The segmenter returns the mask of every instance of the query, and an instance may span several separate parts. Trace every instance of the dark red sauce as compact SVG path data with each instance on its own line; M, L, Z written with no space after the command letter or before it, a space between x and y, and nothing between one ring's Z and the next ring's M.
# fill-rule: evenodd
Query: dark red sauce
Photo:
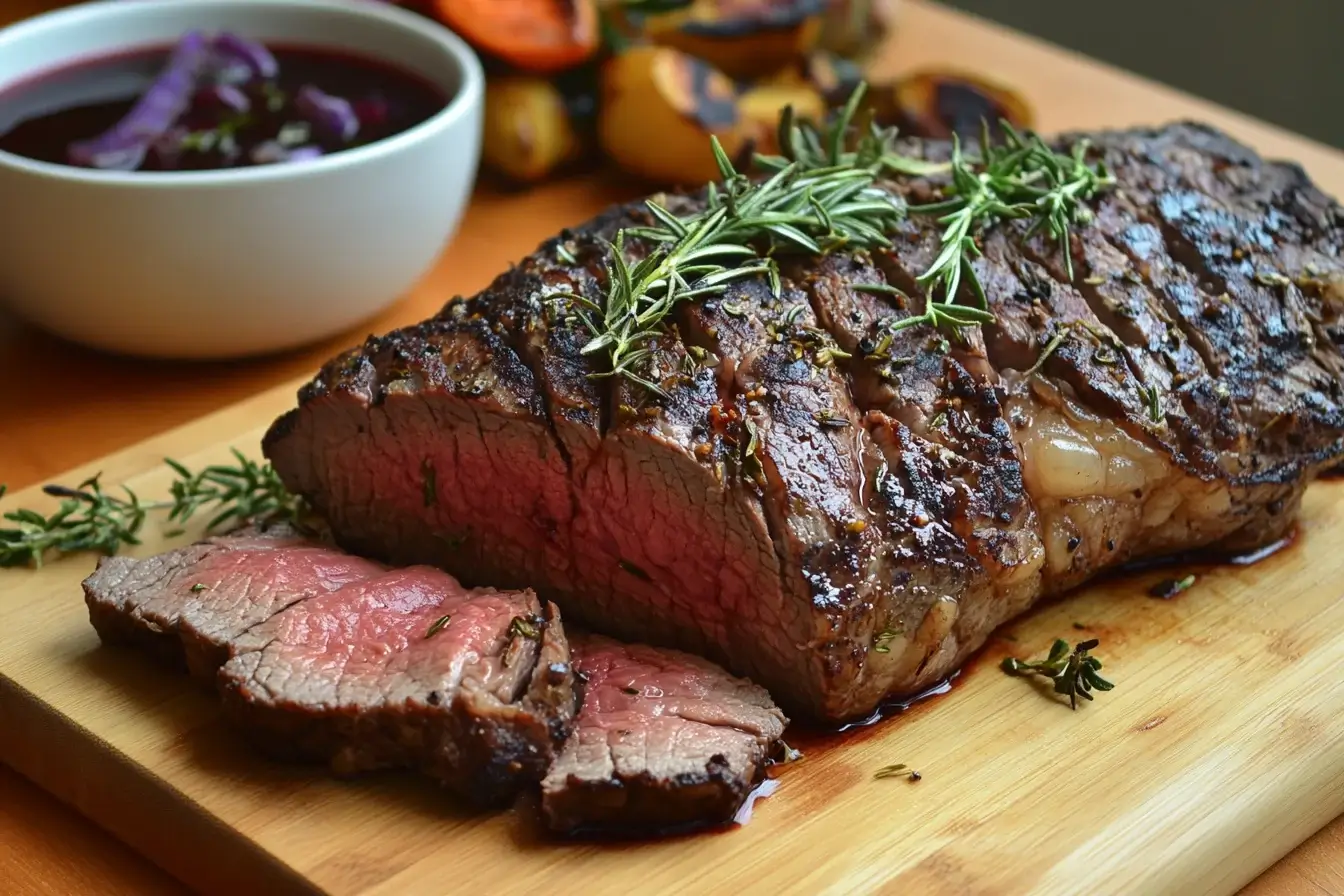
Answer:
M308 47L267 45L279 69L274 78L254 77L231 84L247 99L243 110L233 93L233 106L221 101L218 82L208 75L199 83L185 112L177 119L171 132L155 140L135 164L94 166L146 171L201 170L241 167L311 158L376 142L411 128L443 110L449 98L420 77L363 57ZM164 47L90 59L40 74L0 92L0 150L45 162L72 165L70 146L102 135L123 119L167 64L171 48ZM324 94L346 100L359 122L355 133L337 133L302 112L295 101L301 87L315 87Z

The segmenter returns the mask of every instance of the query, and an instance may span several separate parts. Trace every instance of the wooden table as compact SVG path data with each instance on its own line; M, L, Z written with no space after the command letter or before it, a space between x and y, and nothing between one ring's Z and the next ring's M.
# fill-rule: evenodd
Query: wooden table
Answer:
M311 370L336 349L371 331L378 332L428 316L452 293L477 290L508 263L563 224L575 222L610 201L635 195L636 185L587 178L509 196L483 188L474 201L458 237L435 272L409 296L356 332L301 352L240 362L188 365L112 358L71 346L35 331L0 311L0 382L5 384L4 410L0 414L0 481L17 488L48 477ZM1344 154L1171 90L989 24L915 0L908 0L900 32L878 67L882 74L939 62L965 66L1005 80L1023 90L1037 108L1044 131L1201 117L1229 130L1267 154L1295 158L1334 195L1344 195ZM181 884L8 769L0 765L0 892L22 894L151 894L183 892ZM1340 819L1283 859L1244 891L1255 896L1344 893L1344 819ZM49 0L0 0L0 24L58 5Z

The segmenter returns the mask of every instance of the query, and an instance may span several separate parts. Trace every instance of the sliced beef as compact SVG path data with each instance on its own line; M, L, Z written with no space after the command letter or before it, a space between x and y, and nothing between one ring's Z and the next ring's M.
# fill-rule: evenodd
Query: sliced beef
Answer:
M295 603L375 576L386 570L383 565L301 537L288 527L278 526L265 530L253 530L217 537L145 559L119 556L104 558L83 584L91 621L104 642L134 644L175 662L184 662L193 675L211 684L218 667L226 660L232 640Z
M573 733L542 783L543 810L549 825L558 831L615 830L625 833L645 833L689 825L728 823L762 777L787 721L764 690L701 659L680 652L620 643L596 636L574 637L575 664L586 681L582 708Z
M327 761L338 774L397 766L419 769L480 805L497 805L544 774L570 727L576 703L568 647L554 606L541 607L533 593L465 589L450 576L425 566L396 570L296 605L234 640L232 657L220 670L219 681L226 712L266 751L283 757Z
M222 536L146 559L112 558L84 582L92 621L105 642L134 644L180 660L184 653L193 672L219 685L227 712L262 749L279 756L327 762L341 774L393 766L419 769L480 805L498 805L543 776L571 728L577 699L568 645L555 606L541 604L533 591L469 590L438 569L423 567L392 570L281 529Z
M1094 135L1097 149L1121 182L1091 203L1092 218L1065 246L1014 221L985 234L974 265L996 322L957 336L903 323L923 311L929 298L919 280L938 250L940 224L914 216L895 230L891 248L782 260L779 290L765 279L735 281L726 294L680 307L650 348L643 373L658 392L607 374L599 355L583 355L585 301L600 304L606 288L605 253L619 228L651 223L641 206L619 207L543 246L475 297L453 299L434 320L376 339L328 364L266 436L264 448L286 483L327 517L339 542L385 561L439 565L471 584L530 586L596 631L698 653L766 686L791 714L833 721L853 719L950 673L1006 619L1123 561L1199 548L1240 549L1275 539L1292 523L1305 484L1344 455L1343 211L1293 166L1266 162L1207 127L1178 126ZM885 186L914 205L938 199L943 180L899 177ZM949 154L945 142L905 142L899 151L937 160ZM663 197L679 215L699 209L702 197ZM625 241L631 262L648 250L637 240Z

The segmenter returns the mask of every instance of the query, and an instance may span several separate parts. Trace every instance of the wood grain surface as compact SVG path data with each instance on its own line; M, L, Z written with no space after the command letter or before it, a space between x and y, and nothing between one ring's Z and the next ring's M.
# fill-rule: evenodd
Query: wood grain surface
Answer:
M526 893L543 886L609 893L744 890L852 893L888 889L925 894L1233 893L1344 810L1344 552L1344 481L1334 479L1308 491L1295 544L1254 565L1210 568L1179 600L1154 600L1146 592L1167 570L1095 584L1002 630L951 691L896 719L839 737L790 732L807 757L780 770L780 788L744 827L719 834L620 845L552 842L543 837L529 812L469 815L421 778L389 775L346 781L259 758L224 724L211 694L133 652L99 647L78 591L90 559L76 556L36 570L0 570L0 730L19 733L0 742L0 758L120 834L188 884L213 892L322 892L346 896L439 893L452 886L468 891ZM228 445L254 452L267 423L294 400L289 384L69 473L75 479L101 469L107 483L125 482L143 496L163 495L172 476L159 459L171 455L193 467L227 458ZM1074 713L1027 680L1005 677L995 666L1004 655L1039 656L1058 635L1098 638L1116 689ZM922 771L920 783L872 779L876 769L899 760ZM41 508L52 503L34 487L15 496L15 503ZM150 527L141 555L163 549L158 531Z
M163 364L113 358L75 348L28 329L0 312L0 382L7 383L5 408L0 419L0 480L18 486L33 483L306 372L334 349L360 336L354 333L288 356L212 365ZM1267 153L1299 160L1330 191L1344 194L1344 157L1334 151L1115 70L935 6L908 2L901 30L878 67L888 73L944 61L997 76L1021 88L1037 107L1044 130L1154 122L1175 118L1202 118L1226 128ZM181 891L170 878L11 772L0 768L0 889L7 893L152 893ZM378 331L428 315L451 293L472 291L559 226L576 222L610 201L637 194L637 184L591 176L513 195L481 189L458 238L437 270L405 300L360 330ZM1282 860L1246 890L1253 894L1344 893L1344 820L1340 820ZM1294 792L1302 804L1279 829L1262 833L1278 856L1341 808L1338 781L1313 793ZM24 763L29 771L74 805L104 817L108 793L90 792L79 780L79 755L60 755L67 763ZM182 878L199 882L212 850L208 825L196 853L180 855L166 863ZM118 835L151 854L163 845L132 828L133 812L103 818ZM0 0L0 21L14 20L50 5L41 0ZM1264 850L1254 851L1217 880L1247 879L1267 862ZM874 818L923 811L899 790L876 808ZM0 753L18 755L16 727L0 722ZM762 809L760 825L782 816L791 788ZM133 452L126 473L155 461L153 449ZM955 839L972 817L950 824L939 836ZM1099 779L1128 782L1131 772L1100 770ZM89 655L88 632L81 626L71 637ZM1326 674L1326 698L1338 699L1337 684ZM899 757L877 756L881 763L911 759L903 748ZM731 842L754 829L710 841ZM1253 778L1260 770L1252 766L1239 775Z

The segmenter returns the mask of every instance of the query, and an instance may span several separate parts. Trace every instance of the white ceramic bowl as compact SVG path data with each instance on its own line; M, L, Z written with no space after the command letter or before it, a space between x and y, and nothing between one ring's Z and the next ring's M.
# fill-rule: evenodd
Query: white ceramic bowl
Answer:
M154 357L217 358L269 352L302 345L353 327L397 299L431 268L458 225L475 177L481 140L484 75L470 47L440 26L400 9L367 0L110 0L55 11L0 31L0 89L77 60L144 46L170 45L189 29L228 30L265 41L338 49L393 64L438 85L452 100L443 111L418 126L382 141L307 162L208 172L150 173L96 171L38 162L0 151L0 302L43 329L103 350Z

